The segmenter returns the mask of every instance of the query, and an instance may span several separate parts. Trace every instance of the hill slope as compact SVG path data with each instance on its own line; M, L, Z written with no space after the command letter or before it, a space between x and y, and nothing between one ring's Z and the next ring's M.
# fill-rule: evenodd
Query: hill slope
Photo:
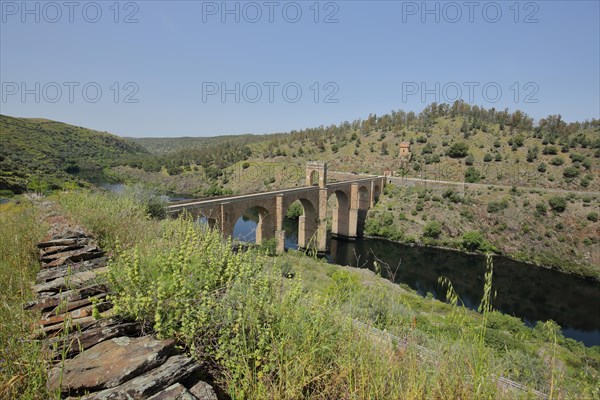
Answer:
M146 150L138 144L111 134L78 127L51 120L18 118L0 115L0 190L10 190L16 193L20 193L28 188L32 190L49 190L76 184L82 185L87 180L100 178L103 168L119 164L132 157L147 154Z
M242 144L248 142L262 140L262 136L258 136L249 134L243 135L235 135L204 137L167 137L161 138L157 137L147 138L128 138L143 147L151 153L161 155L192 148L201 148L218 145L229 142L233 142Z

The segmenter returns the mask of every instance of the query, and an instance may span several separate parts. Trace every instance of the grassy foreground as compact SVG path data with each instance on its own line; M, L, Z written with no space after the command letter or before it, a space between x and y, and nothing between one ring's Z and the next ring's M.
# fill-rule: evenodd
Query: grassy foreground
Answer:
M588 348L561 335L558 326L550 322L528 329L520 320L489 310L494 294L489 285L482 313L475 313L458 306L420 297L412 291L393 284L367 271L330 265L295 252L279 257L269 257L257 249L234 254L229 243L223 242L217 232L206 230L186 219L157 221L149 218L144 205L127 196L80 191L57 194L54 198L71 219L97 234L102 246L113 253L109 278L113 289L112 302L122 315L141 321L160 337L176 337L185 349L206 363L217 384L234 399L300 399L304 398L341 399L385 399L532 398L531 393L506 391L497 387L497 377L504 376L546 393L552 398L599 398L600 348ZM20 374L32 380L30 391L43 384L43 366L27 365L35 350L15 346L13 364L26 366L19 372L2 373L2 379ZM21 224L33 211L26 204L21 213L2 214L3 222L27 234L31 250L40 226ZM402 339L387 340L358 325L355 320L391 333ZM2 255L12 253L13 246L6 246L2 235ZM27 325L10 336L26 337ZM15 308L24 298L16 297L11 300ZM449 284L450 298L458 300ZM32 272L20 282L34 279ZM10 266L2 264L3 273Z
M9 203L0 205L0 358L0 398L5 399L21 398L30 399L46 399L45 382L48 365L44 360L41 347L39 342L28 340L36 318L34 314L23 310L23 304L34 297L30 286L39 268L35 246L45 233L45 228L39 221L38 214L32 204L21 199L21 204Z

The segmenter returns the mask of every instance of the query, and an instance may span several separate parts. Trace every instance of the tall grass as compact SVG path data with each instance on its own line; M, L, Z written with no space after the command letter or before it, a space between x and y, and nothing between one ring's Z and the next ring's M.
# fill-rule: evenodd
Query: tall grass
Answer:
M175 337L184 348L208 366L219 385L235 399L255 398L284 399L406 399L529 398L529 393L504 392L497 387L497 376L524 378L524 382L559 398L567 393L578 398L592 398L598 393L597 355L587 353L589 368L569 369L558 361L581 358L582 350L574 345L572 351L560 345L566 342L556 330L552 340L543 328L530 330L519 320L492 311L492 264L488 266L482 315L458 306L458 297L449 305L405 291L379 277L366 276L295 253L279 257L268 257L265 250L251 249L246 252L233 252L230 242L223 241L218 232L206 229L186 218L159 221L148 219L146 210L134 201L112 195L82 192L63 194L57 199L75 219L100 235L100 239L114 255L109 268L115 308L122 315L142 322L148 330L162 337ZM402 340L384 339L356 325L354 319L394 334ZM568 373L570 381L555 378Z
M218 232L205 229L184 218L166 223L162 239L142 251L137 248L121 250L111 265L111 281L115 292L111 299L120 314L142 322L147 328L162 337L177 337L195 357L212 366L219 383L234 398L296 399L301 398L458 398L483 395L501 396L492 380L478 382L473 386L470 359L457 363L454 358L467 352L468 346L446 349L454 355L433 363L420 360L413 342L402 348L397 344L378 341L352 323L351 313L344 309L345 302L361 289L356 279L341 270L333 274L333 284L322 292L304 292L301 279L288 280L282 277L279 259L268 257L256 250L237 253L231 250L231 242L223 241ZM386 322L395 318L384 312Z
M11 203L0 205L0 353L0 399L46 399L50 396L45 389L46 374L48 366L39 341L29 340L37 315L23 310L24 303L34 298L31 285L39 268L35 246L45 232L44 226L40 224L37 214L31 203L21 199L21 204Z

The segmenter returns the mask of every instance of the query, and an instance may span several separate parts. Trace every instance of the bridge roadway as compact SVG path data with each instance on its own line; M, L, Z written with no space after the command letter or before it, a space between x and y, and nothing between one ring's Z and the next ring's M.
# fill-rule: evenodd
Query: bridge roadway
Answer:
M333 211L332 226L333 235L351 239L362 235L367 211L374 205L386 182L386 178L381 176L361 177L344 181L327 183L327 166L322 162L308 162L306 172L306 185L301 187L190 201L178 202L167 206L167 212L175 216L184 211L191 213L194 217L206 219L210 226L219 229L224 237L231 236L236 222L247 210L252 209L257 212L259 219L256 230L256 243L260 244L263 239L275 238L278 252L284 252L285 234L283 230L283 220L288 209L297 200L303 208L303 215L299 217L298 244L301 248L311 247L322 253L326 250L327 219L327 201L334 195L336 199L336 205Z
M187 200L171 203L166 208L168 213L177 213L183 211L183 209L201 208L204 206L216 203L243 201L251 198L255 198L263 196L271 197L279 194L296 193L312 189L314 190L316 186L304 186L286 189L282 189L269 191L249 193L247 194L218 196L205 199L195 200L191 201ZM372 178L363 178L331 183L327 183L327 188L336 188L352 183L371 182ZM381 178L377 176L373 176L373 178Z

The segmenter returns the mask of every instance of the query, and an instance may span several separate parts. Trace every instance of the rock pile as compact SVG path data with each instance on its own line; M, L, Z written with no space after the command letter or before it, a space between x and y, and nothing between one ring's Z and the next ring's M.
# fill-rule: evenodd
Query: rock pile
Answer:
M217 396L209 384L201 380L200 365L191 358L177 353L174 340L158 340L150 336L142 336L140 327L137 323L125 322L114 317L98 318L99 313L110 310L112 306L106 298L107 290L101 275L107 268L108 257L97 245L92 237L79 228L73 229L66 226L54 226L51 239L38 244L42 269L37 275L34 289L38 295L38 299L25 305L26 309L35 310L42 313L38 328L34 334L35 338L43 340L56 364L49 374L47 385L50 390L60 391L61 397L80 398L89 400L112 399L187 399L216 400Z

